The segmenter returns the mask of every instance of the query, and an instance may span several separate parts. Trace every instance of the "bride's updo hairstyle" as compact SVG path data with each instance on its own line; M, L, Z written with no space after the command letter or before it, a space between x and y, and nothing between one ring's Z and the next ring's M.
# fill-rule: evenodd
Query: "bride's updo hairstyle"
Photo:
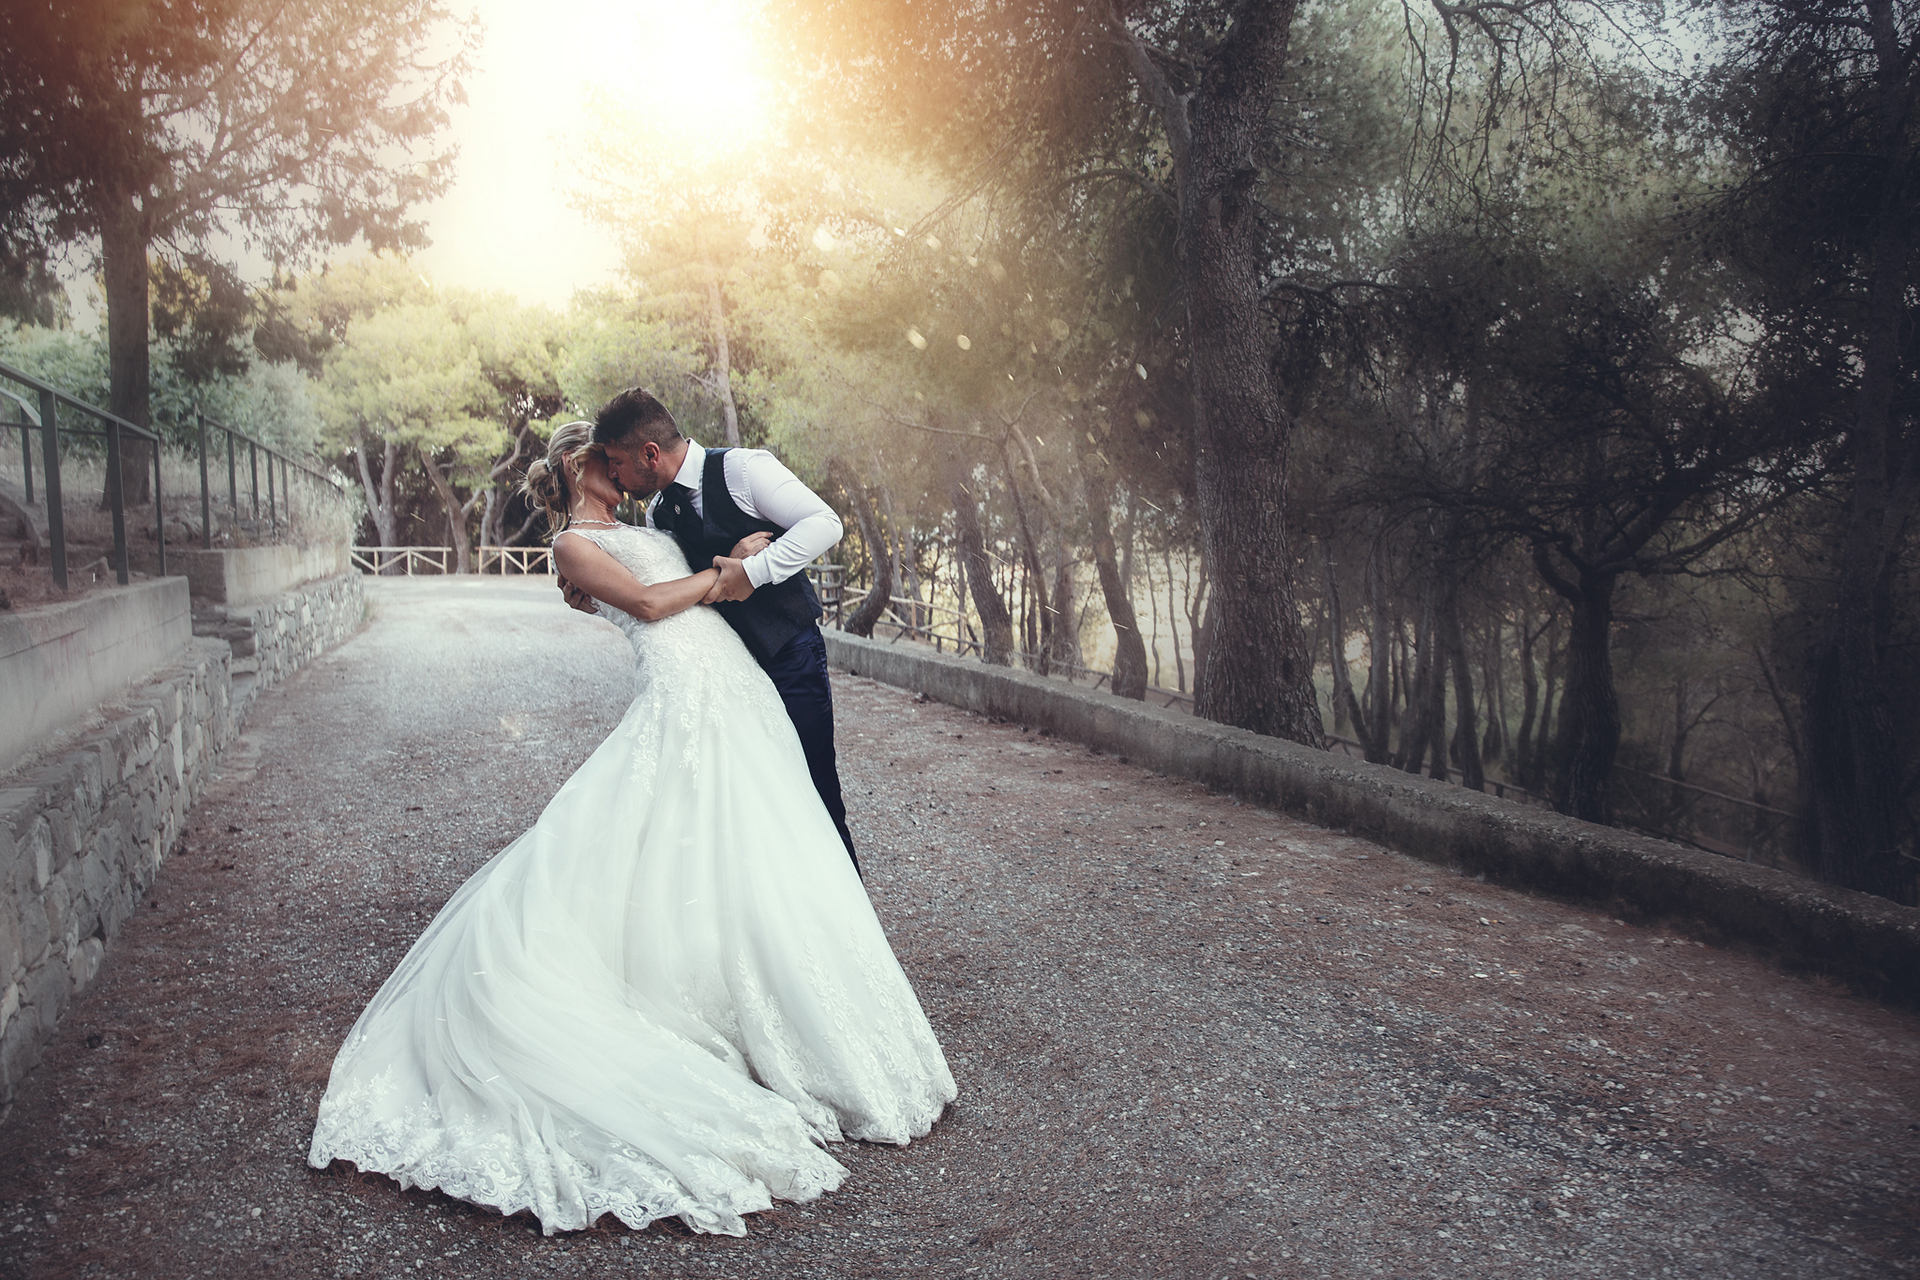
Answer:
M521 487L523 493L547 511L549 534L556 534L569 523L573 481L577 472L575 460L570 456L591 445L592 423L577 419L557 428L551 436L546 457L536 460L529 466Z

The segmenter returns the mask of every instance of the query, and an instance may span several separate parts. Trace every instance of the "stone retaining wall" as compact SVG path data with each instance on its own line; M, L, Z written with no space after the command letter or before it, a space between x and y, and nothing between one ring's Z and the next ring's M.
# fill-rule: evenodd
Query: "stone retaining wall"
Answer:
M1875 996L1905 1005L1920 1004L1920 910L1450 785L1017 671L825 629L829 664L980 713L1015 721L1306 819L1314 824L1363 836L1404 853L1523 889L1601 905L1613 914L1667 920L1708 940L1753 948L1790 965L1832 974Z
M235 736L255 693L280 682L301 665L354 632L365 614L361 576L343 575L250 607L196 609L195 632L180 659L124 698L100 705L104 725L84 732L62 749L43 749L38 763L0 778L0 1116L67 1008L98 971L109 943L154 880L219 757Z
M0 1103L7 1104L72 1000L96 974L107 945L154 879L216 760L235 734L227 645L217 640L193 639L181 660L123 702L102 706L108 722L58 758L0 781Z
M193 634L226 640L232 646L235 690L243 711L257 692L273 687L313 658L352 634L364 619L366 610L364 577L357 573L345 573L285 592L271 600L242 606L225 606L209 601L194 600Z

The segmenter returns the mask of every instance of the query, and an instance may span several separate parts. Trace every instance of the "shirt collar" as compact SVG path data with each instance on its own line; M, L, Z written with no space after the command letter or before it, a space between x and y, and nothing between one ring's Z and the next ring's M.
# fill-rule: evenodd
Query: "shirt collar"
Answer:
M689 438L686 452L674 482L694 491L700 490L703 478L705 449Z

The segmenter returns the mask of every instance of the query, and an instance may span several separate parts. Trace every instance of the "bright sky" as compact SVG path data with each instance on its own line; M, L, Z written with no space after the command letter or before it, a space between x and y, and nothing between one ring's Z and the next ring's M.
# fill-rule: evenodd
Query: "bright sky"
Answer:
M438 284L509 291L525 301L564 305L575 289L612 282L619 259L613 236L569 207L567 189L587 139L586 90L594 84L620 94L651 116L654 127L679 145L696 150L719 129L735 135L760 129L763 119L751 69L751 0L480 0L475 8L487 28L465 107L453 110L453 139L459 143L458 176L450 193L424 211L433 245L415 259Z
M751 145L767 132L767 110L752 64L753 0L472 0L486 29L464 105L451 109L451 137L459 146L455 184L445 197L421 209L432 244L414 258L437 284L508 292L527 302L563 307L576 290L614 282L620 258L614 235L570 208L567 191L589 142L588 90L596 87L616 94L681 162L735 144ZM77 250L62 262L75 321L84 327L104 322L90 256ZM272 271L270 261L215 237L216 250L229 252L245 277L263 283Z

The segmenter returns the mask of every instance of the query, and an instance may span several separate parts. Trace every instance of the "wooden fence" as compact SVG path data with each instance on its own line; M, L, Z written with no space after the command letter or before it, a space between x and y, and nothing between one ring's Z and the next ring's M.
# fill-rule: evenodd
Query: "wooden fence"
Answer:
M490 572L528 574L549 574L553 572L551 550L547 547L511 547L489 546L479 548L477 554L477 572L484 574Z
M365 573L377 575L437 575L453 573L454 549L446 546L355 546L350 549L351 563ZM489 547L477 548L476 564L478 574L550 574L552 570L551 549L544 547Z

